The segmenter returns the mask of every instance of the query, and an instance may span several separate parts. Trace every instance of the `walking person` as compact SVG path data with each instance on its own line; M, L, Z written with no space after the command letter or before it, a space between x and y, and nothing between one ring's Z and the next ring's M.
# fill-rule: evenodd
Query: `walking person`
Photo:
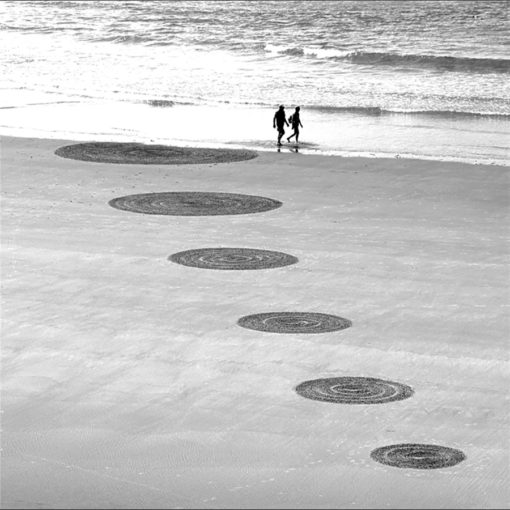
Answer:
M301 107L297 106L294 113L289 118L289 122L291 123L293 131L294 131L292 135L287 138L287 141L290 142L290 139L295 136L295 139L296 143L299 143L299 127L303 128L303 126L300 120L300 108Z
M273 128L277 128L278 132L277 144L281 147L281 137L285 134L284 125L289 126L288 121L287 123L284 107L283 105L280 105L279 110L275 114L273 118Z

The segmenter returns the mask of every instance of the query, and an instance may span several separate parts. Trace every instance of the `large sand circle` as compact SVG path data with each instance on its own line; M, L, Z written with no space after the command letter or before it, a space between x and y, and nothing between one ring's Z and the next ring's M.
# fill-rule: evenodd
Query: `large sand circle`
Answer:
M267 269L281 267L297 263L298 259L293 256L280 252L264 250L244 248L204 248L202 249L189 250L173 254L169 258L170 261L186 266L206 269L225 270L250 270Z
M91 162L121 164L153 164L176 165L235 162L247 160L257 157L256 152L246 150L199 148L192 148L134 143L100 142L87 142L60 147L54 153L64 158Z
M377 448L371 452L372 459L380 463L394 467L420 469L433 469L449 467L453 466L465 460L466 456L462 451L447 447L436 445L424 444L404 443Z
M241 317L237 323L241 326L250 329L266 332L304 334L322 333L331 332L347 328L352 325L351 321L337 316L320 313L304 312L270 312L257 314Z
M406 399L413 395L413 391L411 387L396 382L366 377L338 377L334 378L319 379L306 381L300 384L296 388L296 392L306 398L326 402L348 404L379 404Z
M146 214L185 216L236 215L241 214L248 214L268 211L282 206L282 202L264 197L239 194L212 192L163 192L159 193L152 193L129 195L110 200L109 205L117 209Z

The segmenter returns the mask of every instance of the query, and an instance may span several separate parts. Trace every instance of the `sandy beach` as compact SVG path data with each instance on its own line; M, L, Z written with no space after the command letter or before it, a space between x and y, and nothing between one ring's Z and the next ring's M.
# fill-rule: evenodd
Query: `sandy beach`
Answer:
M509 505L508 376L508 189L509 167L401 159L372 159L301 155L284 148L280 152L261 152L252 160L216 164L152 165L94 163L58 157L55 150L73 141L1 137L2 247L2 508L501 508ZM186 217L142 214L112 208L108 202L125 195L177 191L216 192L262 196L282 202L279 208L255 214ZM344 376L374 377L409 385L415 392L406 400L374 405L349 405L309 400L297 394L294 387L306 380ZM176 252L211 247L233 247L280 251L298 258L297 264L253 271L218 271L182 266L167 259ZM238 326L242 316L274 311L316 312L336 315L353 322L346 330L311 335L259 332ZM377 463L369 455L375 448L400 443L436 444L461 450L467 459L451 468L425 470L403 469Z

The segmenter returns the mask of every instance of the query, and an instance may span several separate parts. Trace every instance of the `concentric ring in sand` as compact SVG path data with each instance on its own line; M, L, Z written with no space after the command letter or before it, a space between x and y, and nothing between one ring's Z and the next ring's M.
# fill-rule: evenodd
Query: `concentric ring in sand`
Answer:
M248 160L257 157L256 152L245 150L198 148L193 148L158 145L149 145L137 143L93 142L87 142L60 147L54 153L64 158L92 162L122 164L163 164L167 165L198 164L234 162Z
M371 458L377 462L391 466L402 468L423 469L432 469L450 467L462 462L466 457L462 451L447 447L437 445L404 443L386 446L375 449L371 453Z
M257 314L241 317L238 321L238 325L246 328L265 332L305 334L323 333L346 329L352 325L351 321L337 316L320 313L304 312L271 312Z
M302 396L309 399L327 402L347 404L378 404L401 400L408 398L414 393L411 387L395 382L373 378L361 377L338 377L334 378L330 378L311 380L303 382L296 387L296 392Z
M194 216L227 215L234 215L264 212L280 207L282 203L276 200L264 197L240 194L209 192L162 192L131 195L115 198L110 201L109 205L115 208L132 212L157 215Z
M204 248L185 251L173 254L169 258L172 262L191 267L220 270L250 270L276 268L293 264L299 261L296 257L280 252L243 248Z

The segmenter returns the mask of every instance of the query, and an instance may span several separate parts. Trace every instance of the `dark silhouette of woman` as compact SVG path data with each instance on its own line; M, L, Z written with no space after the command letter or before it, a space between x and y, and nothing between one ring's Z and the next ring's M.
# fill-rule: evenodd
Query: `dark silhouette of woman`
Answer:
M303 127L303 126L300 120L300 108L299 106L295 108L295 110L294 114L289 117L289 121L291 124L294 131L292 135L287 138L287 141L290 142L290 139L295 136L295 139L296 143L299 143L299 127Z

